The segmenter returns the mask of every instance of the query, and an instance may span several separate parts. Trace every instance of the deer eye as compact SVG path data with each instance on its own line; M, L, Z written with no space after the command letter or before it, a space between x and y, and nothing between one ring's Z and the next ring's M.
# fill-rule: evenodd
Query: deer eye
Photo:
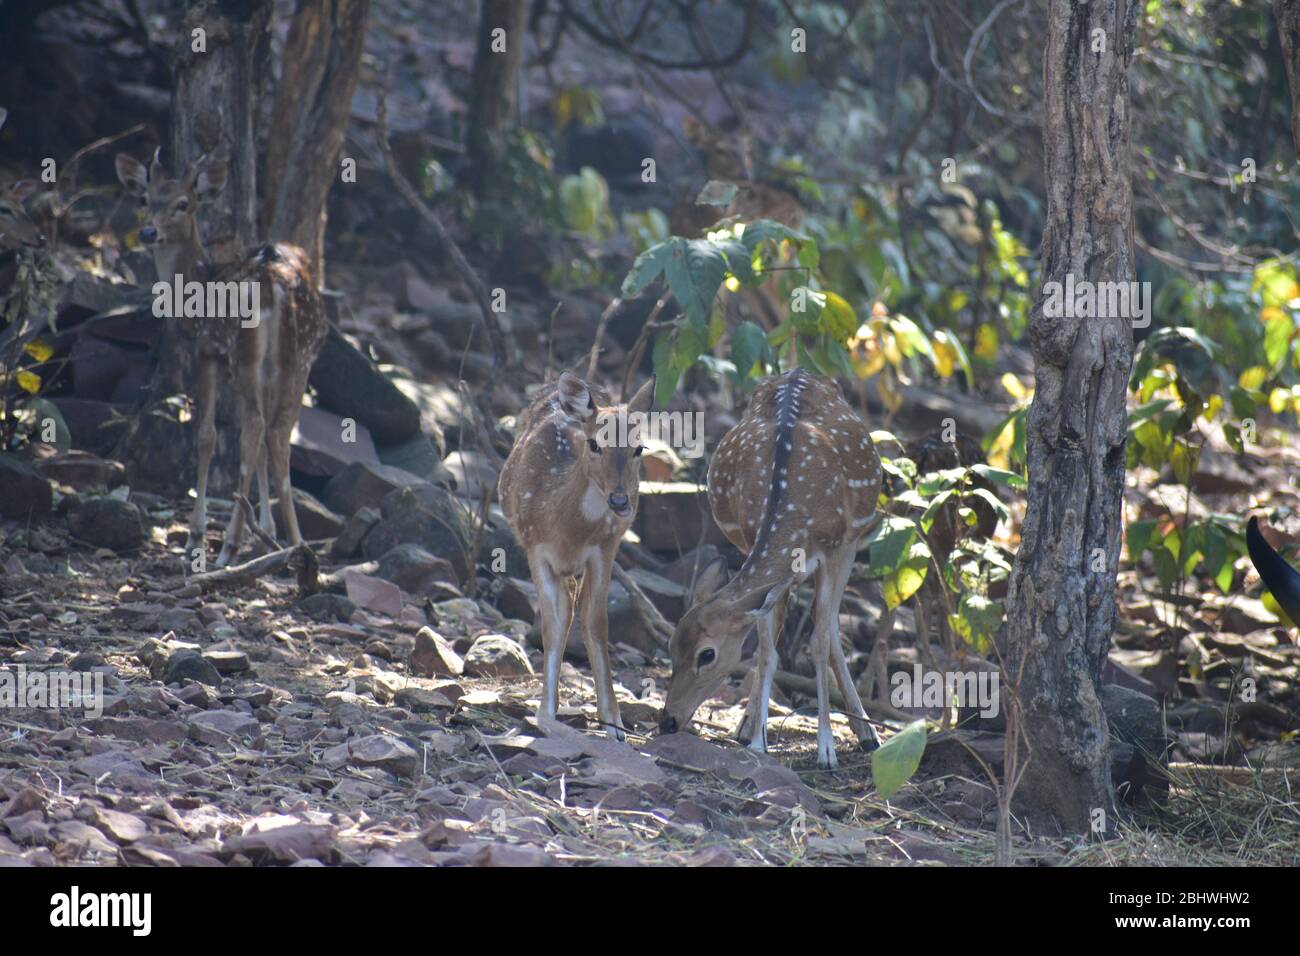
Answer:
M594 438L589 438L587 443L590 450L594 453L598 455L602 453L599 444Z
M175 205L174 209L178 212L186 212L189 208L189 203L187 199L180 199Z
M697 668L701 668L712 664L716 658L716 653L714 649L710 647L702 650L697 657Z

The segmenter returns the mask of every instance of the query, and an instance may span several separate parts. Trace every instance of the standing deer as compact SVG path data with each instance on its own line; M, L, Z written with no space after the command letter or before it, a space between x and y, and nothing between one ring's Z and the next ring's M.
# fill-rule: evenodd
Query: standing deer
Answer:
M224 145L196 162L179 178L167 178L156 151L149 167L122 153L115 158L120 183L144 206L146 225L139 230L140 240L151 247L160 280L256 283L258 303L272 303L252 321L212 317L176 319L191 329L196 343L198 428L197 499L191 518L187 549L205 548L207 480L216 437L215 417L218 376L234 381L240 431L240 493L247 500L255 472L260 496L259 526L272 536L276 533L267 474L268 460L288 539L294 546L303 543L293 503L289 469L290 437L296 424L310 368L324 343L328 326L306 252L297 246L275 243L262 244L234 263L209 264L200 237L198 207L218 194L226 183L227 163ZM243 509L234 507L216 566L224 567L238 552L244 528Z
M672 734L687 724L697 709L742 660L757 651L757 674L739 735L754 751L765 751L769 696L778 661L776 640L783 623L788 592L809 575L815 575L815 609L811 651L815 665L818 703L818 766L832 770L837 763L829 716L829 664L833 666L856 735L865 749L875 749L879 742L861 704L839 641L838 609L853 566L855 554L872 529L882 478L881 465L866 425L849 406L832 380L797 369L760 383L741 421L724 436L709 466L708 486L711 509L721 531L748 556L735 578L722 586L720 561L706 569L696 587L696 601L679 622L670 644L673 671L660 724L661 731ZM751 627L757 627L756 647L745 638Z
M598 717L610 737L623 740L619 706L615 698L608 647L608 588L616 550L635 517L641 470L639 428L609 426L649 412L654 395L654 379L642 386L625 405L615 405L605 391L565 371L556 386L545 389L520 417L518 436L499 478L499 495L505 515L525 551L538 596L544 649L544 677L538 719L556 718L560 664L574 610L569 582L581 577L577 608L596 688Z

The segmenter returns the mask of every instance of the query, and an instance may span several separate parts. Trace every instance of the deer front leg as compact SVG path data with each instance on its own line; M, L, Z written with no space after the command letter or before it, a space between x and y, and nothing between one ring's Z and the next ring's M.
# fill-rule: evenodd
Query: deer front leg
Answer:
M772 684L779 662L777 647L777 638L783 626L786 612L786 600L783 596L768 615L756 624L758 642L755 678L745 716L737 732L737 739L745 743L749 749L759 752L766 752L767 746L766 733Z
M186 547L187 555L192 560L196 548L206 555L205 537L207 526L206 502L209 473L216 440L215 419L216 404L215 385L215 362L204 356L200 356L197 363L195 400L198 410L196 443L197 451L196 500L192 513Z
M579 603L584 638L597 694L597 709L599 721L609 737L618 740L625 740L625 733L622 728L620 710L614 691L608 644L608 587L612 569L613 551L606 551L592 558L587 563L579 595Z
M265 438L265 421L261 404L255 391L251 396L240 390L241 409L239 493L247 499L249 495L258 460ZM217 561L217 568L224 567L238 554L243 532L244 515L242 507L234 507L226 532L222 549Z
M267 456L270 461L271 480L280 503L281 517L289 544L295 546L302 544L303 540L297 520L290 475L290 441L293 425L281 419L274 422L268 432L267 441ZM270 514L269 499L266 513Z
M271 506L271 497L268 476L268 455L265 445L258 460L257 475L257 483L259 499L259 515L258 526L272 538L276 536L276 528Z
M530 550L528 557L533 580L537 591L544 652L543 675L543 689L537 712L537 720L555 720L558 708L558 685L560 665L572 616L572 604L566 583L550 566L540 554Z

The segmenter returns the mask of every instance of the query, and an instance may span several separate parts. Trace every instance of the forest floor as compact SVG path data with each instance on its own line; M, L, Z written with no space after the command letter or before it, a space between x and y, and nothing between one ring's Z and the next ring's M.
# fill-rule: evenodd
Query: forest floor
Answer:
M666 665L619 644L614 658L629 743L615 743L583 725L594 718L594 690L585 670L565 663L562 686L562 724L543 735L531 718L541 679L520 669L504 677L513 662L503 659L458 675L419 678L408 666L421 617L434 624L449 646L484 633L517 630L488 604L464 598L432 603L393 622L358 610L348 623L321 622L304 611L288 579L205 592L181 571L183 529L168 506L159 505L152 542L129 558L82 546L53 523L31 529L28 553L8 552L0 592L8 622L0 637L0 659L11 668L88 670L106 675L102 716L66 710L7 710L0 714L0 864L182 864L517 865L572 864L962 865L993 862L997 801L985 775L965 768L934 741L915 780L886 802L871 784L870 757L856 749L846 723L837 717L840 767L832 773L814 768L815 717L774 705L770 756L756 756L729 738L741 714L739 691L700 710L696 735L653 736L660 699L654 689L640 701L626 689L666 683ZM1294 864L1300 831L1293 770L1226 776L1174 772L1166 806L1121 822L1118 837L1102 843L1029 836L1017 826L1015 859L1039 865ZM156 636L170 616L191 614L206 622L208 637L201 646Z

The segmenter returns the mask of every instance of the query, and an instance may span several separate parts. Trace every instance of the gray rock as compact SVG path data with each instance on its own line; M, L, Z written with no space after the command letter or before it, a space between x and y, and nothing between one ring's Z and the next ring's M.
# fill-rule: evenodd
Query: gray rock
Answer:
M507 678L527 676L534 673L532 666L522 647L515 641L503 635L487 634L476 639L464 659L464 673L476 677L503 677Z
M250 664L248 656L241 651L231 650L210 650L203 653L203 658L214 666L218 673L225 675L239 674L249 670Z
M514 578L530 579L531 575L526 552L519 543L512 529L504 525L490 531L485 537L478 559L479 563L485 565L495 574L504 574ZM504 568L497 559L498 555L504 559Z
M402 543L416 543L434 556L448 560L456 571L458 583L467 579L472 570L467 560L470 544L462 510L451 493L437 486L423 484L414 488L401 488L386 496L381 503L381 520L368 534L363 544L363 555L375 561Z
M311 619L320 622L347 622L357 609L354 603L342 595L330 593L318 593L307 597L300 601L298 607Z
M404 591L417 597L426 595L435 581L458 583L455 570L449 561L434 556L418 544L405 542L390 550L379 559L377 572L378 576L396 585Z
M1156 700L1137 691L1117 685L1104 685L1097 694L1106 714L1112 737L1112 776L1118 797L1126 803L1141 805L1150 801L1161 802L1167 797L1169 782L1163 768L1168 766L1170 743L1165 734L1160 705Z
M375 365L368 357L354 348L332 324L326 341L311 370L309 381L317 393L317 405L344 417L351 417L367 427L377 445L397 444L407 440L420 432L420 410Z
M0 517L20 519L48 514L52 510L53 490L51 482L39 474L29 463L10 454L0 452Z
M303 537L308 540L320 540L337 537L344 527L344 520L307 492L300 489L293 489L293 496L296 517ZM276 521L280 521L279 501L278 497L274 503Z
M378 506L390 494L400 488L426 484L423 480L407 471L387 465L362 462L352 462L329 481L322 492L322 500L331 509L341 515L351 515L363 508Z
M124 483L126 479L125 467L119 462L104 459L85 451L73 450L39 462L36 467L42 476L77 490L98 489L108 490Z
M162 679L164 684L176 684L188 679L213 686L218 686L221 682L220 674L216 666L197 651L181 651L171 656L164 666Z
M339 557L350 557L355 554L371 529L380 519L378 508L363 507L347 519L342 529L336 538L331 549L332 554Z
M147 535L141 510L135 503L108 497L84 499L69 515L69 529L75 537L90 544L116 551L125 551L137 549L145 543Z
M417 633L414 646L408 663L411 673L416 676L429 677L459 677L464 671L465 666L463 660L443 637L431 628L425 626Z

